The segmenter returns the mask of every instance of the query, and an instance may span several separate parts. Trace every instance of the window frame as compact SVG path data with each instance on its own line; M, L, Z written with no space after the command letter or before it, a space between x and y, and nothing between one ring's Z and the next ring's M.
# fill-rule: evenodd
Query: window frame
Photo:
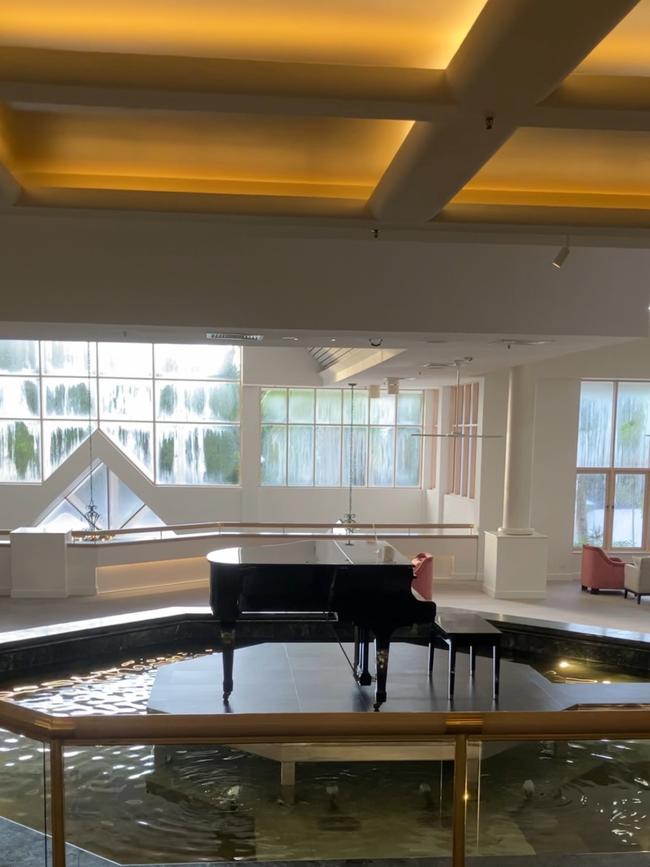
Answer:
M15 372L3 371L0 376L20 380L34 379L38 382L39 416L2 418L1 423L30 422L36 424L40 432L38 459L39 463L39 479L0 480L0 485L44 485L76 451L84 446L96 431L100 431L123 456L155 486L179 488L242 488L242 451L241 420L243 397L241 366L241 347L235 346L240 354L239 378L235 379L219 378L192 378L187 375L156 375L155 342L137 341L149 347L151 357L151 375L118 376L113 373L100 374L100 345L119 343L110 341L93 340L89 341L74 340L49 341L36 339L38 372ZM157 443L158 426L167 424L203 429L230 427L239 431L239 479L237 483L201 482L172 482L159 480ZM158 418L156 401L159 383L191 383L202 385L228 383L237 385L239 412L238 421L188 421L171 419L163 420ZM100 404L101 382L110 380L122 382L143 382L151 385L151 412L149 417L113 417L104 415ZM55 380L84 382L89 388L92 412L77 416L54 417L47 412L45 397L48 383ZM91 373L54 372L45 370L44 343L67 343L84 344L89 348ZM137 424L150 426L152 455L151 472L147 471L104 430L105 425L120 426ZM89 432L56 467L49 469L50 463L46 458L45 426L52 422L60 423L61 427L82 427ZM178 344L182 346L195 344Z
M650 550L650 457L646 459L647 467L632 467L616 466L616 450L619 386L628 383L633 384L637 383L650 384L650 380L634 380L622 379L618 380L586 378L580 381L580 394L578 410L580 416L583 383L612 383L611 430L609 449L609 462L607 466L582 467L577 465L579 445L579 426L576 444L576 471L574 493L574 520L572 536L572 545L574 550L579 551L584 543L575 542L577 492L578 478L587 475L605 475L605 493L603 539L602 546L605 550L634 553ZM644 477L644 486L641 547L623 546L615 546L613 536L615 510L616 482L619 475L638 475Z
M345 421L346 395L350 390L340 387L265 386L259 388L260 426L260 442L258 472L258 486L262 488L284 488L294 490L340 490L348 487L344 471L346 459L344 454L345 448L349 446L349 430L365 430L365 464L363 485L353 485L354 489L415 491L424 489L424 462L423 439L419 437L418 454L419 466L418 481L416 485L396 485L399 429L417 428L422 434L425 427L425 415L427 410L426 393L425 389L403 389L402 393L417 393L421 399L419 424L398 422L398 406L399 394L395 395L395 420L391 423L371 423L371 400L368 395L364 398L368 403L367 419L363 422ZM289 484L289 433L291 427L311 427L313 431L312 444L312 483L303 485ZM338 429L340 433L339 456L339 485L321 485L316 482L317 444L317 430L322 427ZM262 432L265 427L285 427L284 480L281 484L265 484L263 480L262 457ZM369 485L371 460L371 430L391 427L393 444L392 485ZM289 417L289 396L291 391L309 391L314 393L312 422L290 422ZM341 397L341 422L318 421L317 409L318 393L337 391ZM284 421L264 421L261 408L265 391L284 391L285 410ZM381 396L388 396L387 390L382 389ZM360 387L365 393L367 388Z

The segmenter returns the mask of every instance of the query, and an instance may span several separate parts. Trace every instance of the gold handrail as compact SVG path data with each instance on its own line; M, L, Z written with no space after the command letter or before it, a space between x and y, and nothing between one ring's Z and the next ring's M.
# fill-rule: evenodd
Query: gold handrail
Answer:
M57 716L31 710L11 702L0 701L0 724L29 730L36 738L91 743L126 741L137 743L204 742L285 742L377 739L387 741L401 740L411 741L462 734L484 741L507 740L529 740L596 739L604 737L650 738L650 713L645 709L575 710L527 712L521 711L380 713L342 713L202 714L103 715Z
M379 742L410 742L444 738L454 740L454 765L452 855L453 867L465 867L467 750L468 741L510 740L552 740L618 738L650 739L650 713L641 708L529 712L497 711L461 713L380 713L197 715L141 715L61 717L34 711L11 702L0 701L0 725L50 744L50 763L53 867L66 867L65 832L65 785L63 748L65 744L90 745L121 743L145 744L236 743L346 742L351 744L371 740Z

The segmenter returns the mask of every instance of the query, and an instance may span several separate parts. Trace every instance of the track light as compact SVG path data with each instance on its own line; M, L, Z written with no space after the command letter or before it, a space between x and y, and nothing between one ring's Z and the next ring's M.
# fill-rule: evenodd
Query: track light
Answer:
M560 270L568 257L570 252L569 241L568 235L567 237L565 245L559 250L557 254L552 263L553 266Z

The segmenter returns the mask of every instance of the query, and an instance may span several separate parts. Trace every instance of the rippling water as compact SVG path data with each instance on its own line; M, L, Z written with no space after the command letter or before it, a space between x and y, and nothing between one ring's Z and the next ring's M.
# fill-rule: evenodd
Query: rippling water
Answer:
M154 747L137 745L65 749L68 840L121 863L142 863L206 861L416 857L442 855L450 851L452 769L449 762L411 762L298 764L295 803L289 790L281 790L278 762L225 746ZM469 850L485 854L517 854L650 850L650 745L645 743L605 741L567 744L538 743L486 745L482 762L480 805L471 786L468 807ZM143 713L158 666L200 654L178 653L127 660L109 668L6 689L0 696L49 713ZM40 744L0 731L0 814L34 828L43 828L43 753Z

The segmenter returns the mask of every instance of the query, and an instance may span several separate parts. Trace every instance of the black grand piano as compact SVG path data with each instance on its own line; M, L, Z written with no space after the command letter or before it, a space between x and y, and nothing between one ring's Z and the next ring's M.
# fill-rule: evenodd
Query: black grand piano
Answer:
M223 661L223 698L226 703L233 689L233 666L237 621L266 619L319 620L353 623L355 642L353 670L359 684L368 685L372 682L368 658L370 639L374 636L376 647L376 681L375 710L385 701L389 650L392 633L399 627L434 622L436 608L433 602L420 601L412 592L413 570L411 562L387 543L355 540L351 535L334 540L305 540L274 544L228 548L209 553L210 569L210 602L213 613L220 625Z

